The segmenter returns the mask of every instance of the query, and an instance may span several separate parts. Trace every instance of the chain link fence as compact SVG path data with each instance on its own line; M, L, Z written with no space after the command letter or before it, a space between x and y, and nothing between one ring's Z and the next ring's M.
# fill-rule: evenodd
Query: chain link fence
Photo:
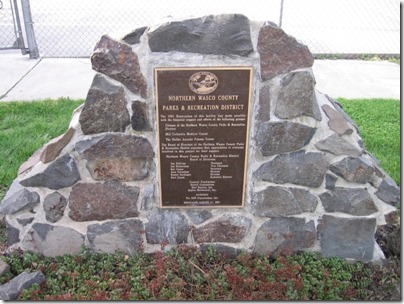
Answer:
M89 57L98 39L104 34L117 38L139 27L159 23L168 16L176 18L183 17L225 13L241 13L253 20L269 20L279 25L287 32L308 45L311 51L318 57L330 55L341 58L359 57L368 54L377 54L382 57L400 54L400 0L254 0L245 1L225 0L213 2L197 2L186 0L155 0L151 1L131 0L30 0L36 39L41 57Z
M20 15L16 14L17 10L18 12L17 1L9 0L0 0L0 43L1 49L18 49L23 46L23 42L21 34L21 30L22 29L18 28L19 23L16 19Z

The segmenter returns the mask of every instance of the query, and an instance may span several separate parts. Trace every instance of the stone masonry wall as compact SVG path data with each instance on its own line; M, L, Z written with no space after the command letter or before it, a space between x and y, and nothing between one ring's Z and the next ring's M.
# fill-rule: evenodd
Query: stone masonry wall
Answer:
M78 252L83 245L97 251L111 253L117 250L132 254L139 250L150 252L161 249L161 244L167 244L167 248L183 243L200 246L202 250L212 243L221 252L233 256L242 250L275 254L283 250L319 251L325 255L366 261L381 259L383 254L373 238L377 227L385 223L385 216L394 210L400 199L400 191L392 179L378 166L378 162L365 150L357 127L335 100L315 90L315 78L312 72L313 57L308 48L272 23L252 22L242 15L219 15L193 19L172 21L155 26L139 28L118 41L104 35L97 44L91 58L93 69L97 71L84 105L75 110L66 133L47 144L22 165L18 175L0 206L0 211L6 215L9 249L20 248L52 256ZM227 66L252 66L254 71L252 93L245 207L236 209L159 209L159 197L155 94L153 71L154 67L188 67Z

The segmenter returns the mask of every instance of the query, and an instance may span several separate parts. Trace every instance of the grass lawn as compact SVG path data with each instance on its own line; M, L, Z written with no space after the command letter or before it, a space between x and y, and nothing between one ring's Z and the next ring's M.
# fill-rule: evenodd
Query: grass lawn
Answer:
M1 257L11 266L11 272L0 278L1 285L22 272L41 270L45 275L47 283L24 291L20 298L24 300L122 300L135 299L158 300L304 300L390 300L400 282L400 260L396 257L390 258L384 266L358 262L350 264L339 258L326 258L314 253L302 253L270 259L266 256L243 254L233 260L225 260L212 249L203 254L191 247L181 246L166 253L158 252L152 255L138 253L134 258L120 253L113 255L92 253L84 248L80 254L48 258L30 252L9 254ZM82 100L59 99L26 103L0 103L0 200L16 176L19 166L44 144L66 131L73 110L81 104ZM381 167L400 185L400 100L351 100L339 99L344 109L358 125L367 150L381 161Z

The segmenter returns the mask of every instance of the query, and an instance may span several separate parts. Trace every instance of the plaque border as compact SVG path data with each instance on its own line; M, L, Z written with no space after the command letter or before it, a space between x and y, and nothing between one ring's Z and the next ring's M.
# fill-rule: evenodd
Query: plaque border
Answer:
M155 90L156 120L156 133L158 161L157 165L159 198L159 208L164 209L230 209L245 208L245 199L247 172L250 133L251 103L252 96L253 74L253 66L214 66L176 67L165 66L163 67L153 67L153 74ZM245 144L246 150L244 162L244 171L242 191L242 198L241 205L233 206L163 206L161 188L161 170L160 147L159 142L160 138L159 113L159 104L158 85L157 72L160 71L194 70L199 70L203 71L203 69L210 70L249 70L250 74L248 92L247 113L246 140Z

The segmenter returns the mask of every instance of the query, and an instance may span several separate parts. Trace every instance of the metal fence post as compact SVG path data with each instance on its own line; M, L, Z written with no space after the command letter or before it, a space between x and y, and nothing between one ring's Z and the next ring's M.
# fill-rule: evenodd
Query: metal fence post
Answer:
M29 55L31 59L35 59L39 57L39 53L35 37L33 26L32 17L31 13L29 0L21 0L22 9L24 22L25 26L26 35Z
M279 25L277 26L282 27L283 10L283 8L284 0L281 0L280 10Z

